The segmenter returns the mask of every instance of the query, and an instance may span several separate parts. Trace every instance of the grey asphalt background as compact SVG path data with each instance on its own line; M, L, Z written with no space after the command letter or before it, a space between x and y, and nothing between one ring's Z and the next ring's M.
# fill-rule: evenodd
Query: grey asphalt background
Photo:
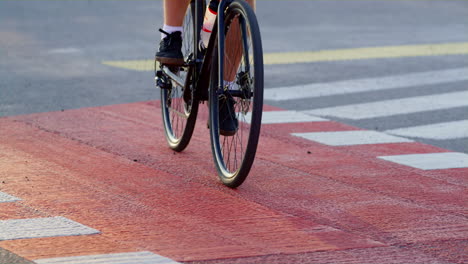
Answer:
M18 256L15 254L4 249L0 248L0 264L25 264L34 263Z
M114 68L100 64L104 60L126 60L149 59L153 57L159 37L157 30L162 24L162 1L136 0L88 0L34 1L0 0L0 116L6 116L158 99L158 91L154 88L152 72L140 72ZM411 44L431 44L468 41L468 1L462 0L345 0L302 1L288 0L258 0L257 14L260 22L265 52L306 51ZM464 67L468 66L468 56L464 55L390 59L378 59L265 66L266 88L364 78ZM313 108L401 98L445 92L466 90L468 82L454 83L382 92L370 92L351 95L289 101L279 103L265 102L288 109L303 110ZM383 130L407 126L466 119L468 115L468 108L462 108L362 121L336 120L367 129ZM421 141L458 151L468 152L468 139L461 140Z

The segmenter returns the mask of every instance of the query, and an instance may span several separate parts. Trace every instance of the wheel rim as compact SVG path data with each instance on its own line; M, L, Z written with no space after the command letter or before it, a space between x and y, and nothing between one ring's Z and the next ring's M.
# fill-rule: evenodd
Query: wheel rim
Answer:
M167 135L169 139L173 144L177 144L180 140L183 135L189 117L192 109L192 103L186 103L183 98L183 88L173 82L172 83L172 87L167 89L162 90L163 96L162 95L163 100L162 101L166 127ZM187 75L184 71L183 73L179 72L178 76Z
M161 90L161 104L163 115L163 121L166 133L166 137L171 148L177 148L187 133L186 129L191 118L196 114L198 107L197 103L193 99L193 90L190 85L184 99L184 87L183 87L172 81L170 87ZM194 30L192 8L189 6L184 19L182 40L182 52L185 58L189 58L194 52L193 38ZM191 74L192 68L183 66L185 67L173 67L171 70L184 80L191 78Z
M254 60L255 57L251 29L246 20L245 15L241 9L232 8L227 18L226 28L228 28L226 35L226 47L224 57L225 77L231 78L235 75L235 81L224 86L230 92L225 92L223 96L229 96L233 98L235 102L234 107L235 114L239 125L237 133L233 136L214 135L215 144L214 149L215 154L221 176L228 181L232 180L238 176L242 170L249 170L254 158L258 137L259 129L252 129L250 124L260 122L261 114L262 96L256 88L264 85L255 79L257 66ZM246 36L247 41L233 48L228 45L236 39L236 36ZM237 65L235 54L242 54L239 67L235 69L232 65ZM215 112L213 118L220 118Z

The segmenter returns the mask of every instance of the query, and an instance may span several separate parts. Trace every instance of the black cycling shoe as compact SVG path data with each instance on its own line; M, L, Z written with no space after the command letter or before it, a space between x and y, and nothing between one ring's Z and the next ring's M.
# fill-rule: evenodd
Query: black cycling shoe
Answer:
M224 97L220 99L219 100L219 118L220 134L224 136L231 136L235 135L238 129L238 122L235 111L235 107L234 106L235 102L233 98L229 97Z
M170 34L160 29L159 31L167 35L164 39L161 40L159 50L156 54L156 60L162 64L174 66L180 66L184 64L184 58L181 50L182 46L182 41L181 32L177 31Z

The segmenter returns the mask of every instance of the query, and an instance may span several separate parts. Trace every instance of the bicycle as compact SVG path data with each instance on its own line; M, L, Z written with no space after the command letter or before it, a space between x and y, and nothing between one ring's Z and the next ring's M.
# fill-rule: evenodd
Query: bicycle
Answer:
M193 133L200 103L208 101L209 113L209 119L208 123L212 153L219 178L228 187L235 188L243 183L250 171L255 157L260 133L263 103L263 54L260 33L255 14L251 6L243 0L224 0L219 3L218 14L207 48L201 48L199 44L206 4L205 0L192 0L184 17L183 50L185 64L180 67L173 67L162 65L158 69L155 61L156 83L161 91L161 105L165 135L170 148L178 152L183 151L189 143ZM234 100L235 112L238 122L237 132L232 136L221 136L219 126L220 122L218 114L221 100ZM235 72L235 82L225 86L225 76L234 76ZM242 53L239 62L231 61L238 57ZM233 45L235 41L239 45Z

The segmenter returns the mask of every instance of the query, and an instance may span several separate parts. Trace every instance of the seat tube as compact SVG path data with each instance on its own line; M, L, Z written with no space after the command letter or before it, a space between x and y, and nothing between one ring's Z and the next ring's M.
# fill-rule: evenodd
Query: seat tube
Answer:
M195 38L194 49L195 55L194 53L196 59L203 59L201 58L201 54L199 51L200 34L201 28L202 30L204 16L203 3L206 0L191 0L194 2L195 6L195 33L194 31Z
M218 92L222 92L223 91L224 81L224 60L225 38L225 33L224 22L225 18L224 11L228 5L233 1L231 0L221 0L218 9L217 25L218 35L218 77L219 75L218 82Z

